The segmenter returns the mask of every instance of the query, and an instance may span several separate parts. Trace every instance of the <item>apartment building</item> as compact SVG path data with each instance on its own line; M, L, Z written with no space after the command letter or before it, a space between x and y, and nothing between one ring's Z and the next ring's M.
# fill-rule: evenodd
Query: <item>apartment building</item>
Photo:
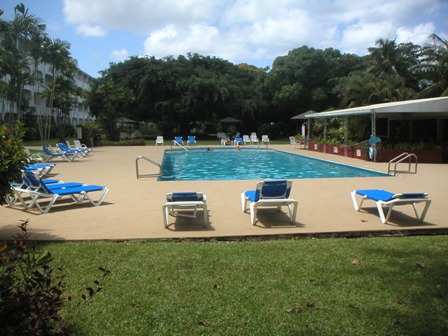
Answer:
M62 117L56 111L52 113L50 108L46 106L46 99L40 98L39 94L44 92L44 86L37 83L33 85L25 85L23 89L23 99L27 101L30 109L35 116L50 116L55 119L54 122L62 122L73 125L73 126L82 124L87 121L95 121L96 118L90 114L89 107L85 104L84 100L81 96L76 97L76 102L71 109L69 115L63 117L65 120L55 120ZM5 122L16 119L14 115L15 113L14 108L10 101L0 97L0 122ZM83 90L88 90L93 77L89 75L81 70L78 69L74 77L75 85ZM50 64L40 64L38 68L37 74L39 81L46 83L50 83L53 76L52 73ZM8 75L0 79L0 82L8 83L9 80Z

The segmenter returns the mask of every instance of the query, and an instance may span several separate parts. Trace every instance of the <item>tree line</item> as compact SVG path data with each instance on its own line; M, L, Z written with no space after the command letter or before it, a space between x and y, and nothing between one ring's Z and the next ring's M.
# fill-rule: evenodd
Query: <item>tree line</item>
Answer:
M152 57L131 57L123 62L110 65L93 84L89 96L89 104L92 112L101 120L113 128L113 120L119 116L125 116L132 119L157 122L162 132L170 133L174 128L180 134L188 133L199 122L213 127L219 119L229 116L242 120L242 131L248 132L264 126L274 133L291 132L290 117L310 110L321 111L403 100L448 95L448 41L436 35L430 35L428 45L422 46L411 43L398 43L394 40L379 39L373 47L368 48L369 55L363 56L344 54L333 48L321 50L305 46L290 51L287 55L276 58L271 69L257 67L247 64L234 64L220 58L192 53L184 55L159 59Z

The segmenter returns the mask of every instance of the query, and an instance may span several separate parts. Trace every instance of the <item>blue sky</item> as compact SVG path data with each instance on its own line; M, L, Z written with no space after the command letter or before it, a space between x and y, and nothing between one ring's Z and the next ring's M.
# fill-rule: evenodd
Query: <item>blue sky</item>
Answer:
M98 78L100 71L108 68L110 63L120 62L131 56L148 55L158 57L185 55L190 52L222 58L236 64L246 63L261 67L271 67L275 58L303 45L319 49L334 48L346 53L365 55L368 47L372 47L379 38L396 39L397 43L408 42L423 45L429 42L428 37L432 32L448 39L448 0L279 0L64 0L0 0L0 8L5 11L4 20L12 19L14 6L21 2L47 25L47 32L53 39L57 38L70 42L72 55L78 62L78 66L88 74Z

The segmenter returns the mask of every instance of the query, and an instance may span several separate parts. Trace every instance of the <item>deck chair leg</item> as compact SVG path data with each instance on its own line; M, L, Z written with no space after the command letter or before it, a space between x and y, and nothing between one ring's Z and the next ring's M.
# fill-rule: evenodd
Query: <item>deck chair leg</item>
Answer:
M202 208L203 208L204 225L204 226L208 226L209 222L208 213L207 206L205 203Z
M421 222L423 222L429 208L431 203L431 200L427 200L425 203L425 206L422 212L420 219Z
M168 223L169 213L168 206L164 205L163 206L163 211L164 227L166 228L168 227Z
M247 203L248 201L244 193L241 193L241 197L242 211L245 212L246 212L247 208Z
M251 223L253 225L257 224L256 223L256 217L258 208L256 204L255 203L251 203L250 206Z
M413 209L416 217L418 221L422 221L421 220L419 216L417 208L415 203L412 203Z
M49 204L44 207L41 207L37 201L35 203L37 207L41 212L42 213L48 213L48 212L51 208L55 202L59 197L59 195L53 195L49 203Z
M388 220L391 213L392 207L390 206L389 205L388 210L387 217L385 216L383 206L381 201L377 201L379 202L376 202L377 207L381 221L383 224L387 223L387 219Z
M351 196L353 205L355 210L358 211L360 210L358 209L360 209L363 202L364 198L362 198L359 205L358 204L356 196L356 191L352 191L354 192L351 192Z
M293 210L291 218L291 222L294 223L295 223L297 214L298 203L297 201L293 203L292 202ZM290 204L289 207L291 206ZM290 209L291 211L291 208Z

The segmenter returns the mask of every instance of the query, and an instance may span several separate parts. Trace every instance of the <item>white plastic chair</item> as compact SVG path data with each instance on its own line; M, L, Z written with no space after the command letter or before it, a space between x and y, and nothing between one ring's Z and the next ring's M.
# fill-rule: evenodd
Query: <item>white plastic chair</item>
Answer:
M250 137L251 143L254 144L258 144L259 142L259 140L256 134L257 133L252 133Z
M157 136L155 142L156 146L159 145L165 146L164 145L164 140L163 136Z
M252 143L250 138L249 135L243 135L243 142L246 146L246 144L250 144Z

